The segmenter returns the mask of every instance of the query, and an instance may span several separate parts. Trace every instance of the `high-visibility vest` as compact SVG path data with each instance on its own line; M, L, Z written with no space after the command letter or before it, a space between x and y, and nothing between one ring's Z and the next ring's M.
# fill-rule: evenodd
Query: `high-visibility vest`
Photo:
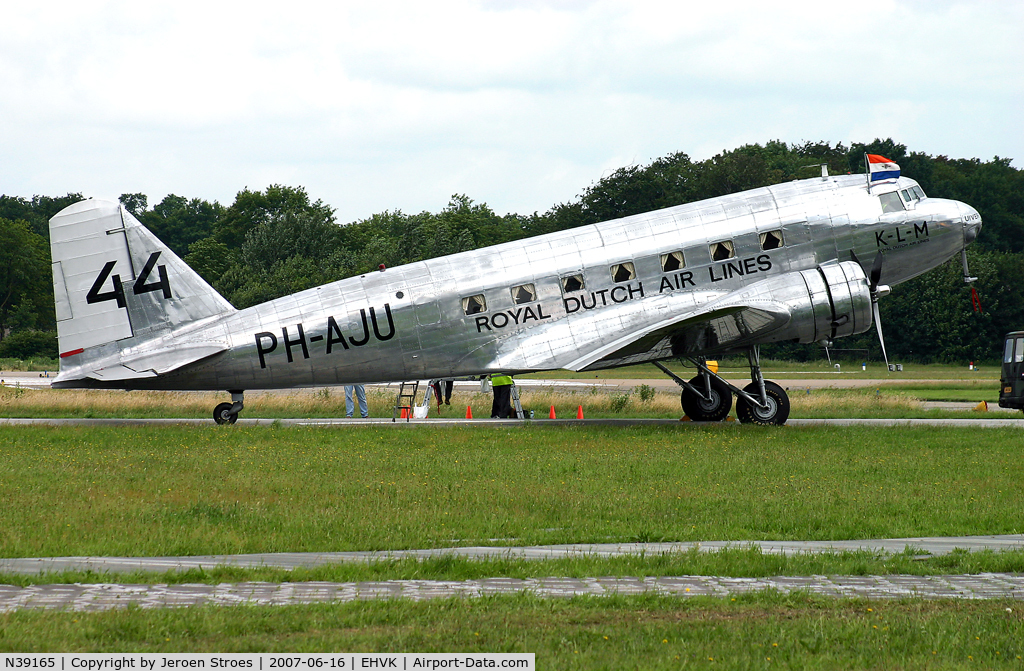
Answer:
M500 374L491 374L491 382L492 386L504 386L511 385L513 381L511 376Z

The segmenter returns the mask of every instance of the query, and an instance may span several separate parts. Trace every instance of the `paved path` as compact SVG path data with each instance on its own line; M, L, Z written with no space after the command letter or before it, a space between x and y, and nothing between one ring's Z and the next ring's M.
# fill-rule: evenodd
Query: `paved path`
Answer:
M128 607L130 603L143 608L179 607L205 605L284 605L398 598L416 600L457 597L466 598L506 594L529 593L548 598L652 593L682 597L703 596L719 597L771 589L783 592L801 591L830 597L877 599L909 598L998 599L1024 600L1024 576L1011 574L981 574L977 575L911 576L833 576L746 578L695 576L642 578L630 577L517 579L505 578L459 581L398 580L342 583L322 582L153 585L88 584L40 585L21 587L0 585L0 612L29 608L80 611L97 611Z
M992 536L926 537L832 541L722 541L647 543L574 544L518 547L485 546L362 552L278 553L167 557L78 557L0 558L0 573L36 574L75 570L114 573L138 571L157 572L209 569L224 566L247 568L273 567L289 570L352 562L364 562L410 558L457 557L470 559L501 558L537 560L587 556L606 557L668 554L692 551L713 552L728 548L758 547L762 552L772 554L829 553L849 551L868 551L876 553L899 553L908 550L925 555L941 556L958 549L973 551L1024 550L1024 535L990 535Z

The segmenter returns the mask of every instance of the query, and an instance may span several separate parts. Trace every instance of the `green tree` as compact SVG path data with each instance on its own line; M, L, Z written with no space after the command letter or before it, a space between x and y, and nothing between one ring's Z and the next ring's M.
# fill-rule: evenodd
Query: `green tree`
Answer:
M38 305L53 305L48 245L43 237L33 232L28 222L21 220L0 219L0 341L10 326L10 318L16 311L18 301L27 299Z
M145 193L127 193L120 196L119 200L132 215L138 218L146 212L148 205L148 199Z
M303 187L291 187L280 185L271 185L264 191L251 191L247 188L239 192L234 203L226 209L215 225L214 236L230 248L240 248L244 242L248 233L260 224L268 221L273 217L304 212L323 222L334 223L334 210L319 200L311 203L308 195Z
M0 195L0 218L15 220L21 219L29 223L32 231L42 236L47 240L49 239L48 225L49 219L66 207L84 199L82 193L69 193L65 196L57 197L41 196L37 195L28 200L20 197Z
M224 215L225 209L216 200L212 203L198 198L189 199L169 193L162 201L154 206L152 210L137 212L133 211L136 217L177 255L183 258L192 243L211 236L218 221ZM142 201L143 208L146 201Z
M190 245L188 254L183 259L187 264L209 283L214 286L230 271L236 262L237 254L231 250L223 243L219 242L211 236L198 240Z

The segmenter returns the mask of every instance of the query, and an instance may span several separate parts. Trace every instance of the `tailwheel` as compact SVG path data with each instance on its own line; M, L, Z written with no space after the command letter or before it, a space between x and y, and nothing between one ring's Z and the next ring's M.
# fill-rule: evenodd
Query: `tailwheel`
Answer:
M213 418L217 424L234 424L238 418L238 412L232 412L233 404L231 403L221 403L216 406L213 412Z
M684 388L681 395L681 403L683 411L692 421L722 421L727 417L732 407L732 393L728 386L716 378L710 378L710 393L707 398L703 398ZM705 379L699 375L689 381L690 385L699 390L705 391Z
M737 418L743 423L751 423L761 425L783 425L788 419L790 411L790 402L787 394L784 389L774 382L764 381L767 404L767 408L762 409L751 403L743 397L738 397L736 404ZM746 393L755 398L760 398L760 390L756 382L752 382L743 389Z

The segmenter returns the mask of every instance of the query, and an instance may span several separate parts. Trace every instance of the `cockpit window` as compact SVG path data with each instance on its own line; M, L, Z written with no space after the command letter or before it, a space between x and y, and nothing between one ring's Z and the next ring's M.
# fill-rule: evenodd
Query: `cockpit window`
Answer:
M897 192L888 192L879 195L883 213L886 213L900 211L904 211L905 208Z
M900 193L905 203L909 203L915 198L911 194L908 189L903 189Z
M911 190L915 197L920 200L926 198L926 197L922 189L918 186L912 186Z

